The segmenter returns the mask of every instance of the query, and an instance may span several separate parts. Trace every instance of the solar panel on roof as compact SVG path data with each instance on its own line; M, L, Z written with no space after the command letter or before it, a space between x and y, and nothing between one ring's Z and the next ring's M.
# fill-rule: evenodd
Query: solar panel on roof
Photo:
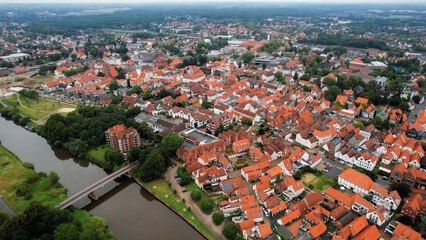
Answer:
M385 209L386 208L382 208L378 211L381 213L384 213Z
M224 189L225 191L233 189L232 188L231 183L230 185L229 183L224 185Z

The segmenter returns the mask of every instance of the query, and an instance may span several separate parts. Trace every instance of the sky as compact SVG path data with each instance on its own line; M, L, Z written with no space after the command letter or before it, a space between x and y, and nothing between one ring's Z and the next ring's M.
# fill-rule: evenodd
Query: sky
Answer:
M222 2L226 3L235 2L266 2L261 0L198 0L0 0L0 3L119 3L123 4L130 3L128 4L143 3L187 3ZM354 1L340 0L284 0L267 0L267 2L286 3L302 3L307 2L320 4L321 3L347 4L366 3L384 4L395 3L405 4L408 3L420 3L425 4L426 2L425 0L373 0L375 1L367 0L358 0Z

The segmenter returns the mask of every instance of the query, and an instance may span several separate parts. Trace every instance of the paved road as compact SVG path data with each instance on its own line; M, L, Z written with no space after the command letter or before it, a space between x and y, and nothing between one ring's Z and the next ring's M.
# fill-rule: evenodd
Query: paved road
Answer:
M325 158L326 157L322 155L323 159L323 163L319 163L322 164L324 164L324 162L332 166L332 170L331 168L329 172L323 172L323 174L331 178L334 178L344 171L344 165L337 161L333 161L329 159ZM387 189L389 189L390 185L388 181L382 179L382 177L379 173L378 178L375 182L379 185Z
M4 212L10 217L14 215L17 215L17 213L10 207L8 205L2 197L0 195L0 210Z
M111 174L97 182L93 184L76 194L72 196L56 206L57 208L64 209L92 192L101 187L109 182L113 181L116 178L122 175L139 164L138 162L134 162L119 170Z
M415 119L414 120L414 115L417 115L418 116L421 110L425 110L426 108L426 101L423 101L423 103L419 105L412 111L411 112L407 119L409 124L410 124L414 123Z

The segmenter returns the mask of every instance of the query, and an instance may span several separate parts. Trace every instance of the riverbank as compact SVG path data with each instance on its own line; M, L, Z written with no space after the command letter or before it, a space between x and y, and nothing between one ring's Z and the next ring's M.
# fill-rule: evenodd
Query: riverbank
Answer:
M29 163L24 163L14 154L7 149L7 148L0 144L0 194L8 205L19 214L24 212L29 206L31 202L35 201L39 202L43 205L52 208L67 198L67 189L58 183L59 179L56 174L50 173L48 175L44 173L36 173L33 169L33 165ZM72 207L71 212L73 219L78 221L84 226L91 221L92 217L87 211L82 210ZM111 231L107 230L111 235L113 235Z
M176 213L202 235L207 239L218 240L198 219L186 205L183 198L182 200L178 195L174 193L172 188L171 188L166 180L162 179L155 180L148 183L145 183L138 179L134 178L137 183L160 201L170 209Z

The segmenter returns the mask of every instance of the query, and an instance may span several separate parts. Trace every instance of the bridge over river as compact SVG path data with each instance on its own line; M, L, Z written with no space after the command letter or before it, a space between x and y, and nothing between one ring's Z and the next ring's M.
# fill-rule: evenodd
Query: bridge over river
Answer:
M56 206L56 208L63 209L64 209L73 204L82 198L88 195L93 198L96 199L97 197L95 193L95 190L102 187L106 184L121 176L130 172L130 170L137 166L139 164L138 162L134 162L119 170L109 175L95 183L91 185L79 192L65 200Z

